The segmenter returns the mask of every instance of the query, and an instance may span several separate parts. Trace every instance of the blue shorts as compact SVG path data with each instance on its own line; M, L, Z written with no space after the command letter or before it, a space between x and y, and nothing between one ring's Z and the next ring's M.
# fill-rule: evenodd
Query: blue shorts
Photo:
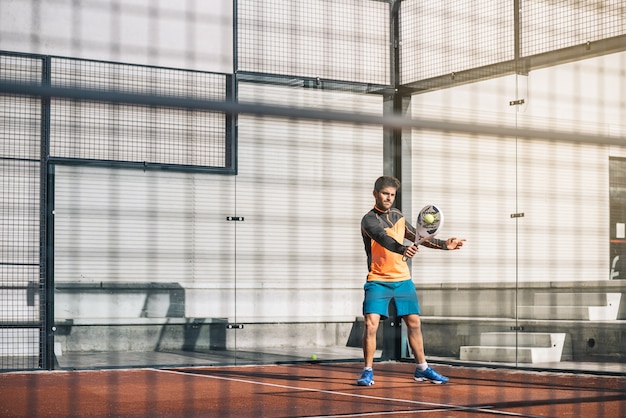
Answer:
M396 307L397 315L401 317L411 314L420 314L420 308L415 286L411 279L399 282L367 281L364 286L365 295L363 305L363 314L375 313L380 314L382 319L387 319L389 314L388 309L390 301L394 300Z

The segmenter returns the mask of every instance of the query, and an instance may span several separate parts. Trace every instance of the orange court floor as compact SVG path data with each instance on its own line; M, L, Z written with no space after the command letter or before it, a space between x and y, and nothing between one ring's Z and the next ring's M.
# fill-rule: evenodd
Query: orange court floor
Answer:
M148 368L92 370L67 370L0 373L0 417L318 417L549 417L626 417L626 377L622 376L529 371L433 364L436 369L450 378L450 383L442 385L413 381L414 364L399 362L381 362L375 364L375 384L367 388L355 385L363 364L357 362L335 363L311 362L297 364L199 367L158 369Z

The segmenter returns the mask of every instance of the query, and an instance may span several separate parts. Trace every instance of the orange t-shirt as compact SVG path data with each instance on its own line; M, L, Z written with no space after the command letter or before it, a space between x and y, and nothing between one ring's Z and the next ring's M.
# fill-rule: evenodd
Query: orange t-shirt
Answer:
M408 223L402 213L397 209L393 208L383 213L375 207L363 217L361 224L361 231L367 257L369 273L367 277L367 281L384 281L393 282L411 279L411 273L407 263L403 258L406 247L403 243L405 239L415 242L416 234L415 227ZM434 238L421 244L431 248L446 249L445 241Z

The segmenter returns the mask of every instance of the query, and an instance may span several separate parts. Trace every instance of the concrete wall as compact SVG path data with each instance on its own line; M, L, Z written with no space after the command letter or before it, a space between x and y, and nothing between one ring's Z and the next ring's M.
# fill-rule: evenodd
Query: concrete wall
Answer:
M263 351L277 348L338 347L360 347L362 324L358 317L347 318L315 318L311 321L291 321L287 318L264 322L243 318L237 321L242 329L230 329L226 326L236 318L186 318L179 316L184 310L185 290L177 286L145 286L143 292L140 285L94 287L81 289L69 283L58 286L57 300L62 301L66 298L79 299L94 307L92 314L98 313L97 306L119 306L122 300L125 305L123 312L136 312L136 318L114 317L107 311L103 318L85 317L58 319L56 340L64 352L185 350L189 351L232 350ZM607 281L599 284L580 286L577 290L582 293L610 292L623 294L617 321L592 321L525 319L515 320L515 303L531 303L537 293L556 293L569 292L572 287L561 283L528 283L521 287L516 298L514 286L493 287L485 284L426 286L418 286L418 292L423 310L422 316L427 355L458 358L460 346L477 344L481 332L510 332L514 326L521 327L521 332L563 332L567 334L562 360L585 361L625 361L623 348L626 343L626 284L619 281ZM385 346L382 326L379 332L379 349ZM148 312L158 315L153 318Z

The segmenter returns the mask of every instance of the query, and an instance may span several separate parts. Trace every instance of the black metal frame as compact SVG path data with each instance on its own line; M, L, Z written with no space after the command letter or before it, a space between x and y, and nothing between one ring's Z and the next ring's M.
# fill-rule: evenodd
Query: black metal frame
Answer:
M54 247L55 165L105 166L112 168L128 168L146 170L162 170L233 175L237 175L237 114L225 111L225 140L226 144L225 167L213 167L121 161L51 157L51 97L60 97L53 94L45 94L56 91L51 87L52 71L52 60L55 56L5 51L0 51L0 55L34 58L42 61L42 70L40 83L33 85L20 85L12 82L13 92L6 83L4 93L30 95L41 99L39 174L40 197L39 202L39 280L36 286L34 282L24 287L12 286L11 289L27 288L29 299L35 301L34 292L38 290L40 297L40 322L2 323L1 328L37 328L39 332L40 350L38 364L41 369L53 370L57 364L54 348L55 321L54 312ZM226 102L232 102L236 96L234 77L228 74L224 74L226 82L224 87ZM99 92L81 92L69 89L66 93L70 96L74 93L79 101L83 95L85 100L97 98ZM151 98L147 96L142 99L145 104L150 104ZM60 95L65 89L59 89Z
M40 223L41 227L40 238L41 255L40 260L42 280L41 286L45 292L42 302L44 306L42 310L45 314L43 321L40 341L44 342L42 349L40 367L47 369L52 369L55 362L54 347L54 223L53 215L54 207L54 169L49 162L50 150L50 98L42 97L41 102L42 115L41 122L41 143L40 170L41 174L40 191ZM43 57L43 72L41 81L43 85L50 85L51 75L51 57Z

